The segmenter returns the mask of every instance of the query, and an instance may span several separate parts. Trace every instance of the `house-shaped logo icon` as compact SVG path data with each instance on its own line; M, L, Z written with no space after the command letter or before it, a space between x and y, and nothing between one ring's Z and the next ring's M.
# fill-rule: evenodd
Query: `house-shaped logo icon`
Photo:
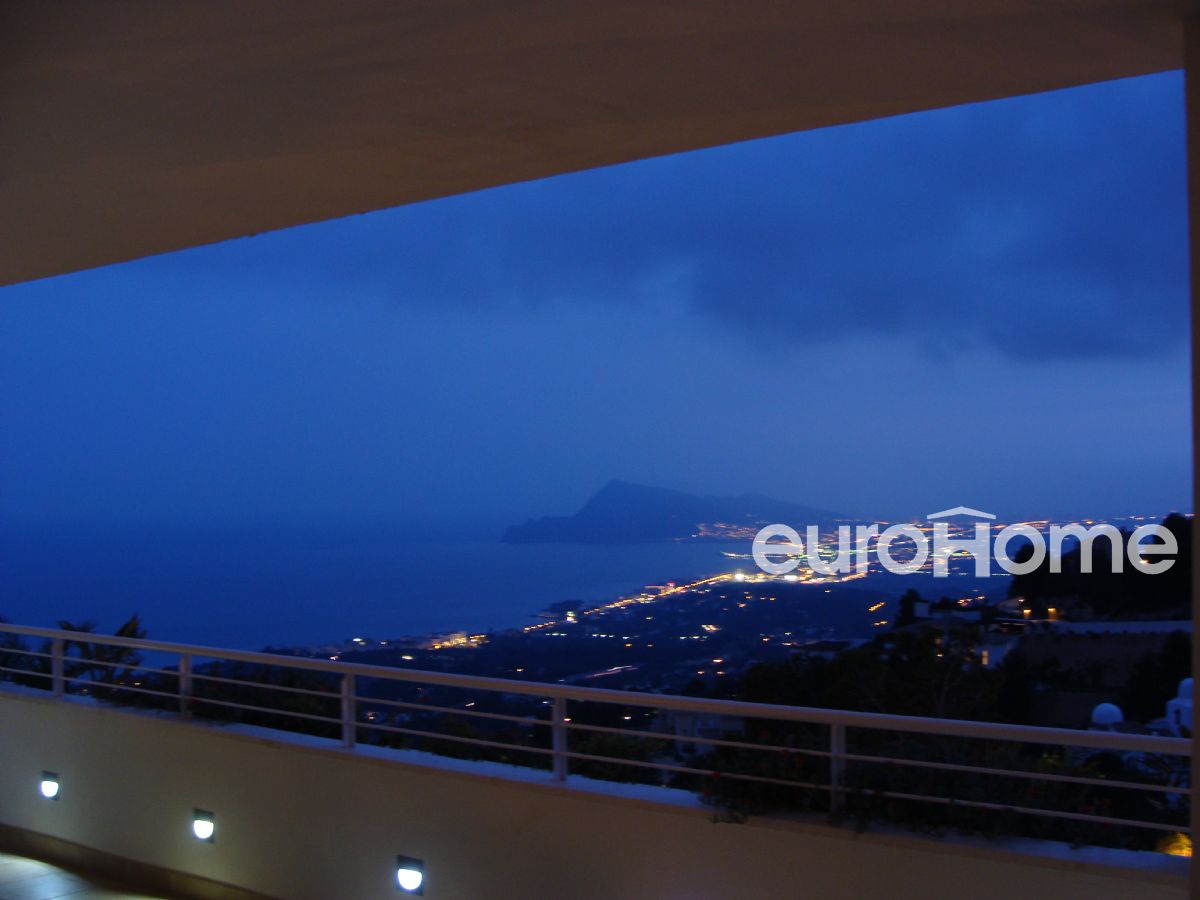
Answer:
M964 506L958 506L927 515L927 520L935 520L959 516L965 516L982 519L993 520L997 519L996 515Z

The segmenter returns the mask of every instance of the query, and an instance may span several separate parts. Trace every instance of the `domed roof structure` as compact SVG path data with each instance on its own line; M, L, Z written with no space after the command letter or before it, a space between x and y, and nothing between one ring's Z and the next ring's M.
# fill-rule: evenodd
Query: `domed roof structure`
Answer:
M1111 727L1122 722L1124 718L1122 710L1115 704L1105 702L1097 705L1092 712L1091 722L1093 726L1104 727Z

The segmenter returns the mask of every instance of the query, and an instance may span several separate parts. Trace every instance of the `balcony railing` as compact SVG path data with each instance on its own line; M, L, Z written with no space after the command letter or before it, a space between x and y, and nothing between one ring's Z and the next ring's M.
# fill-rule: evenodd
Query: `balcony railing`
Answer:
M399 745L462 757L464 747L477 756L547 770L553 783L576 773L612 778L615 771L632 771L631 780L674 784L728 799L746 792L789 793L814 809L853 815L866 804L909 803L950 812L1106 827L1187 834L1189 738L963 721L645 693L358 664L336 660L234 650L0 623L0 677L59 698L93 697L96 701L165 710L181 717L239 721L328 736L350 749L358 743ZM1089 763L1099 753L1124 762L1117 775ZM470 732L445 726L460 719L478 723Z

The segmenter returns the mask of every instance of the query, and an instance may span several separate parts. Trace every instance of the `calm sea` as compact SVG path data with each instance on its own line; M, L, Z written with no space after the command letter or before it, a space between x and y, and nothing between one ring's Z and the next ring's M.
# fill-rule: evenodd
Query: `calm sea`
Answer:
M541 545L415 540L380 529L64 529L0 526L0 615L15 623L52 626L59 620L95 620L102 630L112 630L136 611L152 638L240 648L338 642L352 637L387 638L438 631L525 625L545 606L562 600L602 601L635 591L645 585L745 567L747 563L722 557L721 550L747 551L748 544L668 544L617 546Z

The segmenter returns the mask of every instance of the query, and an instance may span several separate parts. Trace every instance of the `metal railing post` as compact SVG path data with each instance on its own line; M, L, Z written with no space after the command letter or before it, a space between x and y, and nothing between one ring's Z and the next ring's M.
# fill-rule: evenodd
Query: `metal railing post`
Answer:
M192 672L192 658L190 654L181 654L179 661L178 677L179 685L179 712L182 717L191 718Z
M842 815L845 810L845 789L844 785L846 742L846 726L841 724L831 724L830 729L830 782L831 812L836 815Z
M51 682L52 692L55 697L62 697L65 692L64 657L64 641L60 638L56 638L51 641Z
M567 755L566 697L554 697L551 714L552 718L551 730L552 734L552 773L554 780L564 781L568 775L569 761Z
M356 742L356 704L355 691L356 679L353 674L347 673L342 675L341 684L341 712L342 746L347 747L353 747Z

